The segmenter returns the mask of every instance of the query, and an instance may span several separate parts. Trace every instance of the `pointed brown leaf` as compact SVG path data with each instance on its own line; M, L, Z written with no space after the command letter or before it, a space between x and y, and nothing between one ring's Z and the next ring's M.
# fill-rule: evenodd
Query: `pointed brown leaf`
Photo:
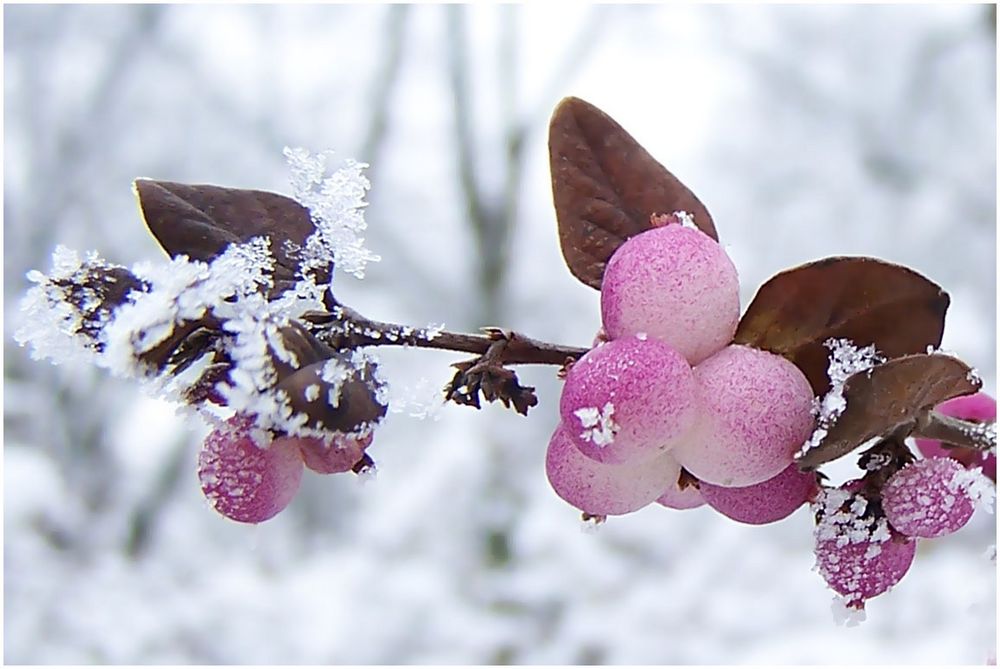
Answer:
M976 392L982 384L966 364L956 358L939 354L917 354L896 358L866 371L854 374L845 381L843 393L846 406L821 442L798 458L798 465L805 469L813 468L847 454L870 439L887 436L915 421L921 413L951 398Z
M197 184L184 184L172 182L137 179L134 186L143 219L150 231L170 256L185 255L193 259L207 262L219 255L233 241L243 242L259 236L270 237L272 254L276 257L275 282L279 288L294 281L298 263L296 252L315 229L309 211L293 199L274 193ZM329 280L328 275L317 279L321 283Z
M733 341L776 353L794 362L805 374L817 395L824 395L829 388L828 351L823 344L828 338L846 338L861 348L872 344L888 358L923 352L940 344L950 297L940 287L912 270L873 258L857 257L832 257L797 267L778 274L762 285L740 322Z
M599 290L606 263L615 250L628 238L650 228L650 217L654 214L669 214L679 210L692 214L697 227L717 240L714 224L707 210L694 194L658 162L614 120L596 107L578 98L568 96L557 107L550 122L549 141L550 165L554 201L563 256L572 274L589 286Z

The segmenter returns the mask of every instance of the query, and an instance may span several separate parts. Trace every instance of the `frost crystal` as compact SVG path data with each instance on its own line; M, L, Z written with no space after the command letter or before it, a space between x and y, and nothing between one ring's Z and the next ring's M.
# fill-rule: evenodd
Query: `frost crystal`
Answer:
M673 212L673 216L679 221L682 226L694 229L698 229L695 223L693 215L687 211L680 210Z
M877 365L885 362L885 358L876 351L874 344L860 349L847 339L829 339L823 343L830 351L828 371L831 387L824 397L815 401L814 412L817 417L816 428L795 457L801 458L810 450L820 445L830 429L846 408L846 401L843 395L844 385L847 379L854 374L871 369Z
M835 596L831 604L831 608L836 624L840 626L855 627L866 620L866 612L863 608L859 608L852 606L847 598L840 596Z
M987 477L983 473L980 467L958 470L948 484L948 488L955 492L963 492L972 501L976 508L992 514L996 496L996 485Z
M291 170L291 183L296 200L310 211L316 231L306 239L305 246L301 250L302 270L327 269L330 265L363 279L366 264L381 259L364 247L363 234L367 226L363 216L364 196L370 184L361 172L367 165L349 160L345 161L344 166L328 175L328 164L333 152L326 151L314 154L305 149L285 147L284 154Z
M621 426L613 421L614 407L611 402L607 402L601 410L594 407L590 407L578 409L574 413L585 429L579 436L586 441L591 442L600 447L606 446L612 443Z

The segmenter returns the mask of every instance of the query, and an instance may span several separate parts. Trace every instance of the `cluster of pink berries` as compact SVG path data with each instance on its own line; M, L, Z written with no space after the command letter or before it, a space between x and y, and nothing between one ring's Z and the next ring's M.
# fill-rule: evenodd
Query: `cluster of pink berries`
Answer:
M558 495L588 516L599 517L631 513L653 502L681 510L707 504L737 521L754 524L774 522L787 516L818 493L815 474L800 472L792 457L814 430L813 392L806 378L794 364L779 356L749 347L731 344L740 317L738 276L732 261L716 241L688 224L688 214L654 217L654 228L628 239L611 257L604 273L601 294L603 334L595 346L568 369L560 403L561 421L550 441L546 461L547 478Z
M258 523L272 518L289 504L299 488L304 467L320 474L331 474L351 471L360 472L372 466L365 453L372 440L371 432L359 434L332 434L324 439L316 437L289 436L273 438L270 433L257 427L252 417L239 413L209 434L198 457L198 475L203 492L216 511L232 520L248 523Z
M917 540L941 537L957 531L969 521L977 503L992 498L996 472L995 455L961 448L944 448L938 440L916 439L917 446L927 458L913 461L896 471L879 486L877 478L852 480L839 487L825 490L816 501L817 524L815 550L818 570L830 587L843 596L848 607L863 610L865 601L886 591L898 582L909 569L915 555ZM951 399L935 409L947 415L984 422L995 421L996 401L985 393Z

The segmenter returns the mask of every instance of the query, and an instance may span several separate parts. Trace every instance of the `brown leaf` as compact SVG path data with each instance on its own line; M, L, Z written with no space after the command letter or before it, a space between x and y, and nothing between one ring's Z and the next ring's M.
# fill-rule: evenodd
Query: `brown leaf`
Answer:
M193 259L208 262L220 254L232 241L244 242L261 235L270 238L272 252L276 259L274 278L278 291L294 282L298 263L296 249L302 247L315 228L308 210L293 199L274 193L261 191L226 188L211 185L193 184L137 179L134 186L143 219L150 231L170 256L185 255ZM330 280L327 273L316 281L323 284Z
M854 374L845 381L843 392L846 408L833 424L820 444L808 450L798 460L799 466L805 469L812 468L846 455L862 444L875 437L886 437L912 423L925 411L948 399L977 392L982 383L971 373L970 367L956 358L939 354L916 354L896 358L866 371Z
M659 163L630 135L604 112L578 98L568 97L560 102L551 118L549 136L550 164L554 201L563 256L572 274L589 286L599 290L606 263L612 254L626 239L650 228L650 217L654 214L668 214L681 210L693 214L696 226L715 240L717 236L710 214L695 195Z
M778 274L761 286L738 326L733 342L749 345L781 355L795 363L805 374L817 395L824 395L829 388L828 351L823 344L828 338L846 338L861 348L872 344L888 358L923 352L940 344L950 298L940 287L912 270L873 258L857 257L832 257L797 267Z

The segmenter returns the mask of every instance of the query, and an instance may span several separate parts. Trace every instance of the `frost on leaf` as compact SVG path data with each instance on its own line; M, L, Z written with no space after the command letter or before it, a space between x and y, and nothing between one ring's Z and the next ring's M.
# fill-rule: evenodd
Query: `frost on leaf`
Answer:
M860 349L847 339L829 339L823 343L830 351L829 357L828 374L830 381L830 388L826 395L816 400L813 407L816 418L816 428L797 455L798 459L804 457L810 450L819 446L833 425L843 413L847 406L844 396L844 385L848 378L856 373L866 371L886 360L878 353L873 344Z
M291 171L291 183L296 200L309 210L316 229L306 240L304 247L298 250L301 261L300 272L304 275L310 271L328 271L333 266L362 279L367 263L376 261L380 258L365 248L363 234L367 226L363 216L364 196L370 185L362 173L365 164L347 160L342 168L328 174L331 152L327 151L312 154L306 149L285 147L284 154Z

